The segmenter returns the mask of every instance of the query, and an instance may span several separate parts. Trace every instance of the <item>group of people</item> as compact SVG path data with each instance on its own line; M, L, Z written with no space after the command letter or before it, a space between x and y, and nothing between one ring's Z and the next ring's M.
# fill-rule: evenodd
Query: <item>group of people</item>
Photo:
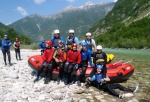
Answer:
M65 85L69 84L73 84L77 81L77 85L81 86L81 81L84 81L81 79L87 79L85 80L88 86L89 85L93 85L100 89L102 89L109 92L114 95L120 98L124 98L125 94L121 94L116 92L114 89L119 89L125 91L136 92L139 86L131 88L126 88L119 84L108 84L106 83L111 81L109 77L106 75L107 71L106 67L107 59L106 52L105 54L102 50L102 46L98 45L97 47L94 40L94 39L91 38L91 33L87 33L86 35L86 39L81 42L81 48L79 47L79 43L78 38L74 36L74 30L69 30L69 35L65 43L62 37L60 37L60 33L59 30L55 30L54 33L54 37L50 40L45 41L45 46L44 44L44 39L42 39L43 41L39 45L40 48L42 48L41 53L43 57L43 63L39 66L36 79L33 81L35 82L39 80L39 77L45 67L44 74L45 72L45 78L44 83L47 84L52 78L52 70L58 66L60 67L59 74L57 81L59 84L60 80L64 81ZM94 69L95 73L90 77L85 78L85 73L88 66L88 65ZM78 68L82 68L81 74L80 74L79 78L76 78L76 72ZM92 51L93 46L94 47L94 51ZM93 56L93 60L92 62L92 58ZM41 47L44 46L43 48Z
M91 67L93 67L91 55L92 55L92 47L94 47L94 51L103 49L102 48L101 46L97 46L97 49L96 46L94 39L91 38L91 33L87 33L86 35L86 39L81 43L82 48L80 49L79 45L79 41L77 37L74 36L74 30L69 30L69 35L67 38L66 42L65 43L63 37L60 36L60 31L57 29L53 31L54 37L50 40L45 41L43 37L42 40L38 45L39 48L41 48L41 55L43 55L43 59L44 61L41 66L40 65L38 69L37 78L33 81L35 82L39 80L39 77L45 67L45 79L44 83L47 84L49 80L53 79L52 78L52 74L53 68L57 67L58 66L60 67L59 74L58 82L60 82L60 80L64 79L64 82L66 85L70 83L75 83L76 81L76 70L81 67L82 68L82 72L80 76L78 81L78 85L81 85L82 78L86 76L85 75L86 70L89 61ZM95 55L95 64L97 59ZM106 54L104 54L104 56L105 58L106 56ZM103 54L102 56L97 56L99 57L103 57Z
M8 34L4 34L4 38L1 43L3 56L5 66L6 64L7 66L6 55L7 53L8 58L8 62L10 66L12 65L11 60L10 48L12 45L12 43L8 37ZM18 38L15 38L14 44L13 45L15 52L16 56L16 60L21 60L20 51L20 43Z

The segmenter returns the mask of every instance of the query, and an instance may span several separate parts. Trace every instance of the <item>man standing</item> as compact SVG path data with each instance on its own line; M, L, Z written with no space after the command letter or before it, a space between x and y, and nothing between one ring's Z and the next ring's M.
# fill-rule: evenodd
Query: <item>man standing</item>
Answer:
M60 37L60 32L57 28L56 31L55 29L53 33L54 35L54 36L51 40L53 44L53 47L56 48L58 47L60 39L62 41L64 41L63 37Z
M10 67L11 65L11 60L10 51L10 47L12 44L10 40L8 38L8 34L6 34L5 33L4 38L1 43L2 43L2 51L5 65L7 65L6 58L6 52L7 54Z
M92 47L94 47L94 51L96 51L96 45L95 40L90 37L92 36L91 33L87 32L89 33L86 33L86 39L81 42L86 42L87 44L87 49L91 50L92 53Z
M76 43L78 46L79 42L78 38L74 36L74 30L70 29L72 30L69 30L69 36L67 37L66 44L66 49L69 49L67 50L71 49L73 43Z

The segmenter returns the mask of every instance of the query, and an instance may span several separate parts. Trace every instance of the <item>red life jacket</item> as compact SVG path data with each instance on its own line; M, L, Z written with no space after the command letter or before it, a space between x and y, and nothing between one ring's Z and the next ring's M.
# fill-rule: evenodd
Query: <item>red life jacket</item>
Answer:
M43 59L43 60L48 62L52 61L53 56L54 52L54 48L47 48L44 50Z
M79 64L81 61L81 55L79 51L75 51L69 50L68 52L68 56L67 61L74 63L75 63Z
M65 51L63 48L61 52L60 48L57 48L57 52L56 57L59 61L60 60L64 61L64 57Z
M15 42L15 47L20 47L20 42Z

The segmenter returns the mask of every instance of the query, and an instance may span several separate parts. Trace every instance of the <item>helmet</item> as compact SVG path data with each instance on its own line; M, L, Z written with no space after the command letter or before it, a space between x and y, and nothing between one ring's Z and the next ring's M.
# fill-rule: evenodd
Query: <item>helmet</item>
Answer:
M55 31L54 29L54 34L59 34L60 32L57 28Z
M8 37L8 34L4 34L4 37Z
M58 43L62 43L63 45L64 41L60 40L59 40Z
M96 67L97 69L101 69L102 70L103 69L102 65L97 65Z
M15 38L15 40L18 40L18 38Z
M68 33L74 33L74 30L72 29L68 31L70 32Z
M52 46L52 41L48 40L47 39L46 44L48 44Z
M78 45L76 43L72 43L72 47L77 47Z
M83 46L87 46L87 43L86 42L82 42L81 45Z
M102 48L101 44L100 46L99 44L96 48L97 50L101 50Z
M91 36L91 33L87 32L89 33L86 33L86 36Z

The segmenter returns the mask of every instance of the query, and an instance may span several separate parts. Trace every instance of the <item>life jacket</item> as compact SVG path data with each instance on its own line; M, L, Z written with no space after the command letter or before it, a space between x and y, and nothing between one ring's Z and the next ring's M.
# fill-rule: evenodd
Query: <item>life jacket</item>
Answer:
M96 60L100 59L104 59L103 54L101 53L96 53L95 58L96 56Z
M44 60L48 62L51 61L55 50L54 48L48 48L44 50L43 59Z
M78 59L78 54L79 56L80 52L76 51L75 52L71 50L68 51L68 56L69 62L71 62L75 63L79 60L82 61L80 60L82 59Z
M57 38L54 37L52 40L53 44L53 47L57 48L58 46L59 39L60 40L62 40L61 37Z
M46 43L44 42L41 43L41 48L44 49L46 48Z
M74 36L71 40L71 37L68 37L67 41L67 45L73 45L71 44L76 42L75 41L74 42L75 38Z
M62 60L62 61L66 60L65 55L65 50L63 49L58 48L56 49L57 51L56 57L58 60Z
M15 43L15 47L20 47L20 42L16 41Z
M8 39L4 40L5 45L6 44L9 44L11 42L9 41L11 40Z
M96 79L99 84L102 78L102 74L95 74Z
M88 61L87 51L89 50L82 51L84 50L81 50L80 53L81 53L81 57L82 61Z
M85 41L87 44L86 48L92 51L92 47L93 43L92 45L92 39L89 40L85 39ZM87 42L90 41L90 43Z

